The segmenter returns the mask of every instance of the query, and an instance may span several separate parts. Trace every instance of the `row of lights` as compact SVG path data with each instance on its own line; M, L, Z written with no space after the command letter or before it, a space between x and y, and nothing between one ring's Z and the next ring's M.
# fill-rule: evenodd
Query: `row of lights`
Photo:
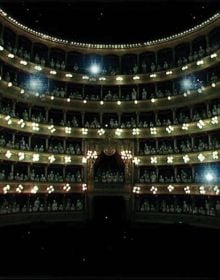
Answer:
M159 162L159 158L161 158L162 157L155 156L151 156L150 159L150 163L153 164L158 164ZM217 160L219 159L219 155L218 151L214 151L210 153L213 160ZM187 155L182 156L183 162L186 164L191 161L189 155L185 154ZM167 156L167 160L166 160L168 164L173 164L174 162L174 156ZM199 155L197 157L200 162L203 162L206 158L203 153L199 153ZM137 165L140 163L140 158L136 157L135 158L134 162L136 166Z
M121 152L122 158L123 159L129 159L133 158L131 150L125 150ZM96 159L97 157L97 153L98 152L89 150L87 153L86 157L87 161L89 159ZM153 164L157 164L160 157L156 156L151 156L150 159L150 163ZM32 156L32 162L36 162L40 161L40 154L34 153ZM211 154L213 160L218 160L219 158L219 152L214 150ZM186 165L189 161L190 163L190 158L188 154L185 155L181 157ZM197 157L200 162L203 162L206 158L203 153L199 153ZM23 161L25 158L25 154L24 152L20 152L19 151L18 156L19 161ZM48 161L49 163L53 163L56 161L56 157L52 154L53 155L48 156ZM167 156L167 163L169 164L173 164L174 162L174 156ZM5 156L8 160L9 159L11 158L13 154L10 150L7 150L6 154L5 152ZM66 164L71 163L71 156L64 156L64 160ZM140 162L140 159L136 156L133 161L137 166Z
M40 154L34 153L32 156L32 162L39 162L40 160ZM18 155L18 160L21 161L25 160L25 158L26 154L23 152L18 152L17 157ZM70 164L72 161L72 157L70 156L64 156L64 160L65 164ZM48 162L52 164L53 163L56 161L56 157L52 154L53 155L48 156ZM5 156L8 160L9 159L12 157L13 153L9 150L7 150L6 154L5 152Z
M134 186L133 189L133 193L140 194L141 192L141 187L137 186ZM219 187L217 185L212 187L213 191L216 195L219 195L220 191ZM150 192L152 192L152 194L157 194L158 192L158 187L152 186L150 188ZM201 185L203 186L199 186L199 193L202 194L206 194L206 190L205 186ZM190 186L186 186L185 188L184 186L184 191L186 194L190 194L191 192ZM168 185L167 189L170 193L174 191L174 186L172 185Z
M2 188L4 194L6 194L11 190L11 186L8 184ZM48 193L49 194L53 193L55 190L54 186L52 185L51 185L47 187L46 190ZM66 183L63 187L63 191L68 192L71 190L71 187L69 183ZM21 184L19 184L16 188L16 192L19 193L20 193L24 190L24 186ZM39 187L36 185L34 185L31 190L30 192L33 194L35 194L39 191ZM87 184L83 183L81 189L83 192L87 190Z
M82 78L82 80L87 80L96 81L96 78L83 75ZM43 68L39 65L35 65L33 69L39 72L43 70ZM114 79L117 79L115 80L121 82L125 79L122 76L118 76ZM196 63L197 66L199 66L204 64L204 60L198 60ZM65 76L65 78L73 78L73 74L71 73L66 73ZM24 60L20 60L20 64L26 66L28 65L28 62ZM141 77L137 75L136 75L132 78L134 81L142 79L141 78ZM212 53L210 56L211 59L215 58L219 55L216 53ZM157 74L156 73L152 73L148 76L151 78L156 78L157 76ZM15 58L15 55L9 52L7 56L12 59ZM50 70L48 74L55 75L58 73L54 70ZM173 74L173 71L169 70L164 73L168 76ZM102 77L102 76L97 79L100 81L106 81L106 77ZM182 71L184 71L188 69L188 65L182 66ZM0 51L4 50L3 46L0 46ZM91 68L91 70L93 66L92 64ZM94 66L98 67L99 66L94 65ZM98 74L98 71L97 73L94 74Z
M67 44L78 47L89 48L113 48L117 49L132 48L148 46L158 43L164 42L178 38L195 31L200 29L204 26L217 19L220 15L219 13L214 14L214 15L202 23L194 27L182 32L163 38L155 40L148 41L143 43L121 44L96 44L82 43L74 41L70 41L61 39L39 32L36 31L20 23L13 18L7 15L8 14L1 9L0 8L0 12L3 17L5 17L11 22L16 25L20 28L28 32L40 37L44 39L63 44Z
M33 131L39 131L40 129L40 124L32 121L31 126ZM199 129L203 129L206 125L205 121L200 119L196 124L196 125ZM210 119L210 124L213 125L217 125L219 122L218 116L215 116ZM172 134L174 132L175 128L174 126L170 125L165 128L165 129L168 134ZM4 118L8 125L12 125L12 119L10 115L8 115L4 117ZM17 120L17 124L22 128L23 128L27 125L26 124L23 119ZM51 134L55 133L57 129L54 125L49 125L48 128ZM141 131L141 129L137 128L133 128L132 131L132 135L139 135ZM150 130L150 134L153 135L157 135L157 127L151 127ZM97 135L101 136L105 134L105 130L102 128L97 130ZM189 123L183 123L181 129L184 130L189 130ZM64 131L65 131L66 134L71 134L72 132L72 128L70 127L65 127ZM118 127L115 131L115 135L120 136L124 129L119 129ZM89 131L88 128L83 128L81 129L82 135L87 135Z

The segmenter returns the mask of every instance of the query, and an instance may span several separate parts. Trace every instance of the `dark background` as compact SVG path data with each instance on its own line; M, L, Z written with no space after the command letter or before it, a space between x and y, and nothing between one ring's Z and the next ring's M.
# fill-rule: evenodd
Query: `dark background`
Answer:
M183 0L146 0L138 1L130 0L126 1L120 0L79 0L81 1L73 0L22 0L0 0L0 7L4 9L7 13L22 23L38 31L66 39L83 42L98 43L125 43L146 41L163 37L186 30L202 22L220 10L220 1L214 0L193 0L189 1Z

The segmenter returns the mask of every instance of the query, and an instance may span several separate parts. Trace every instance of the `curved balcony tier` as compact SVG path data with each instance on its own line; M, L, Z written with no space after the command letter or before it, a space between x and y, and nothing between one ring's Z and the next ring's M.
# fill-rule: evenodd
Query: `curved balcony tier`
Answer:
M37 96L31 93L26 91L19 87L11 85L13 84L2 80L0 80L0 90L1 96L6 98L10 98L19 102L40 106L44 106L48 108L52 108L61 109L66 111L95 112L123 112L128 110L129 107L129 112L148 112L157 110L162 110L174 108L179 108L187 106L193 105L200 102L205 102L219 97L220 82L212 83L208 86L204 87L201 91L196 90L190 91L190 94L180 94L175 96L171 96L159 98L154 98L145 100L121 101L107 101L75 100L69 98L65 98L50 96L44 94Z
M75 128L68 127L58 126L47 124L36 123L36 122L25 121L22 119L12 118L8 115L4 115L0 114L0 126L8 129L38 135L52 136L69 138L102 139L106 139L106 137L113 139L130 139L153 138L170 137L188 135L201 133L218 130L220 127L220 116L216 116L211 118L201 120L197 122L193 122L185 124L179 125L172 125L160 127L143 128L123 129L111 129Z
M194 39L199 36L206 35L215 27L219 26L219 13L216 14L208 19L204 22L190 29L177 34L172 35L166 38L163 38L152 41L140 43L126 44L114 45L116 44L93 44L76 42L72 41L72 42L62 39L59 39L36 31L18 22L1 9L0 12L0 20L3 25L11 30L20 36L26 37L31 41L35 43L40 43L46 45L50 48L54 47L67 51L78 51L84 53L97 53L101 54L110 53L138 53L142 52L146 50L151 50L153 51L169 47L175 47L177 44L193 40Z
M159 166L164 165L168 166L190 164L190 165L194 164L205 163L218 162L220 157L220 150L216 150L196 152L191 152L180 154L159 155L157 154L153 155L139 156L134 155L134 163L137 163L138 166ZM4 161L32 163L35 163L51 165L82 165L87 162L86 157L80 156L73 156L61 154L44 153L42 152L37 153L33 151L26 151L14 149L6 148L0 148L0 160Z
M220 50L218 50L214 53L198 60L194 62L179 67L173 68L163 71L152 73L143 74L123 75L104 76L100 75L96 76L91 76L75 73L64 71L60 71L50 68L41 66L24 60L15 55L10 53L2 47L0 45L0 58L3 62L23 71L32 74L42 74L48 78L56 80L65 82L69 82L81 84L100 85L130 85L154 83L157 82L170 80L175 78L209 68L210 67L218 64L220 60Z

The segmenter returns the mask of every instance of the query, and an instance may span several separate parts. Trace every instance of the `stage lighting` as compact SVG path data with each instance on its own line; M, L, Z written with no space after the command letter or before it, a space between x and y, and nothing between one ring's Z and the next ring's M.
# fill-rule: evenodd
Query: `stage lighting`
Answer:
M30 90L37 91L43 90L42 89L43 85L41 80L38 78L31 78L29 82L29 86Z
M92 74L94 74L95 75L99 73L100 71L100 66L96 64L92 64L90 68L91 75Z
M192 83L191 79L187 78L182 81L182 86L184 90L188 90L192 87Z
M205 177L206 181L210 182L214 180L214 176L211 172L207 172L205 175Z

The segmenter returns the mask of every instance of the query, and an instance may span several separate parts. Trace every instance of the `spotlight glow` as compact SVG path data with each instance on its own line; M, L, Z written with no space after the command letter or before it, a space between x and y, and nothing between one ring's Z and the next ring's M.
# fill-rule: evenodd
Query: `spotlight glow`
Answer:
M100 71L100 66L96 64L92 64L94 65L91 65L90 70L91 73L94 74L98 74Z
M42 86L42 81L40 79L36 78L32 78L31 80L30 78L29 85L30 90L32 90L37 91L42 90L43 84Z
M209 172L205 174L205 179L209 182L213 181L214 177L215 176L211 173Z
M192 85L192 81L188 78L184 79L182 82L182 86L184 90L186 90L190 89Z

